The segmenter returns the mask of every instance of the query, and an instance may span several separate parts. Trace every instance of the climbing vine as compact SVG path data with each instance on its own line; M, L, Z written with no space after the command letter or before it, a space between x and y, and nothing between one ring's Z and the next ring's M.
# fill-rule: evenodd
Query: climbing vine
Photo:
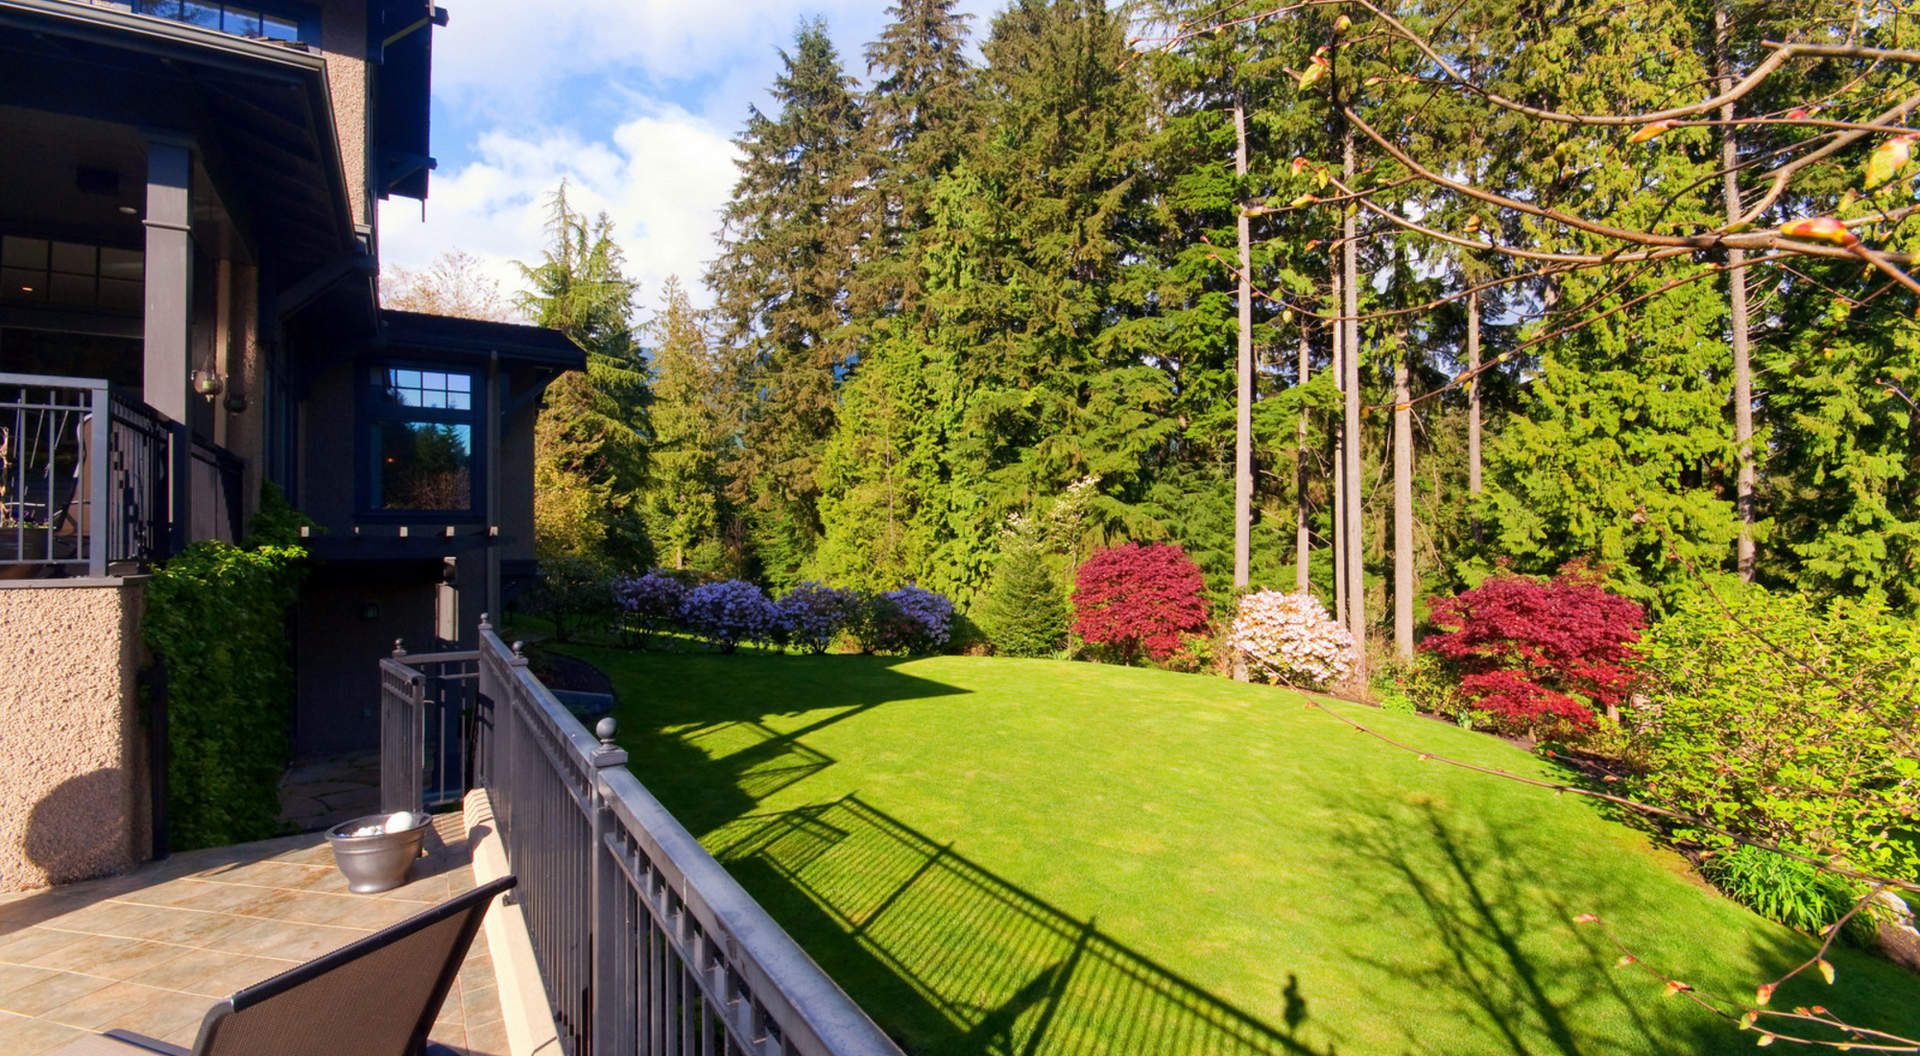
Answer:
M189 546L155 574L147 589L143 637L166 671L169 758L166 779L170 849L179 850L265 838L279 833L278 781L290 757L289 718L294 682L289 662L285 613L294 600L306 551L294 546L264 545L249 550L213 540Z

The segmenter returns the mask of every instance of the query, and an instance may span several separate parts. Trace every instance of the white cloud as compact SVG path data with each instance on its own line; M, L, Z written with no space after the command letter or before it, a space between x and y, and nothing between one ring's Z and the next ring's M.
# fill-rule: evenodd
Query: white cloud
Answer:
M744 67L771 71L777 63L776 48L789 44L800 17L824 16L838 38L842 29L869 34L883 20L884 0L698 0L573 0L567 3L527 3L508 0L456 0L449 4L450 24L435 34L434 90L448 105L509 121L535 114L559 115L557 107L598 103L575 92L580 82L606 76L637 80L641 89L676 98L683 86L704 97L699 87ZM863 66L856 46L841 56L851 72ZM754 79L763 89L769 78Z
M706 303L700 276L715 251L713 237L736 175L730 138L677 107L655 105L614 128L608 140L593 142L564 131L529 137L496 130L480 137L471 163L455 171L436 174L424 224L409 202L391 201L381 217L382 261L412 269L427 265L445 249L459 248L478 257L509 294L520 286L513 260L537 261L545 241L546 197L565 177L572 206L590 215L605 209L614 222L615 236L626 254L628 275L641 281L642 317L652 314L667 276L677 274L698 303Z
M768 108L768 93L800 18L824 16L848 75L866 80L863 47L883 29L889 0L585 0L560 4L481 0L451 0L449 27L435 32L433 86L437 107L434 152L443 162L434 176L424 224L411 201L395 200L381 214L382 261L409 268L425 267L444 250L457 248L477 256L509 295L520 286L513 260L536 261L544 243L545 197L565 176L577 208L611 215L632 276L641 281L642 318L652 313L667 275L678 274L698 305L709 300L700 278L716 250L719 214L736 179L731 139L743 125L750 102ZM975 42L986 32L995 0L959 0L956 9L973 12Z

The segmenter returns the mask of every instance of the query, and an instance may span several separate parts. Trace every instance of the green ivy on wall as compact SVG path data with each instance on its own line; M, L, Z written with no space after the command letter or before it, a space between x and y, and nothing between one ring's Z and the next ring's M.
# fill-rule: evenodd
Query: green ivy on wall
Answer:
M143 637L166 668L168 737L167 804L170 849L181 850L264 838L279 834L278 782L290 757L289 720L294 683L288 656L286 609L294 602L306 553L300 547L268 545L245 549L213 540L190 545L155 574L147 589Z

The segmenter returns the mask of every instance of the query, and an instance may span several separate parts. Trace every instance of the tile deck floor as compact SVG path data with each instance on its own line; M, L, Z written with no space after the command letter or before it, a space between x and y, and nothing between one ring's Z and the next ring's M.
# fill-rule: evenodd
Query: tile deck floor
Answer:
M175 855L124 875L28 893L0 895L0 1054L34 1056L65 1044L82 1032L122 1028L190 1047L205 1011L214 1001L473 887L469 853L461 813L439 814L408 885L377 895L349 894L322 833L314 833ZM432 1040L473 1056L505 1056L507 1046L491 961L482 932L472 948L431 1034Z

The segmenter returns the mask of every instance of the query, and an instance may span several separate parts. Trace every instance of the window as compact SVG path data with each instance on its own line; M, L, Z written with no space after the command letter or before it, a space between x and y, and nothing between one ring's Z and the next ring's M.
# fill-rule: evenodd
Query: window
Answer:
M292 16L284 9L278 11L251 6L220 3L205 3L194 0L134 0L132 8L135 13L168 19L239 36L272 40L317 42L317 34L310 30L310 20Z
M137 314L142 311L144 260L143 251L9 235L0 238L0 299L12 302Z
M425 511L472 513L477 509L475 430L479 423L473 374L439 368L381 365L370 369L371 408L367 450L369 460L367 507L376 512Z

